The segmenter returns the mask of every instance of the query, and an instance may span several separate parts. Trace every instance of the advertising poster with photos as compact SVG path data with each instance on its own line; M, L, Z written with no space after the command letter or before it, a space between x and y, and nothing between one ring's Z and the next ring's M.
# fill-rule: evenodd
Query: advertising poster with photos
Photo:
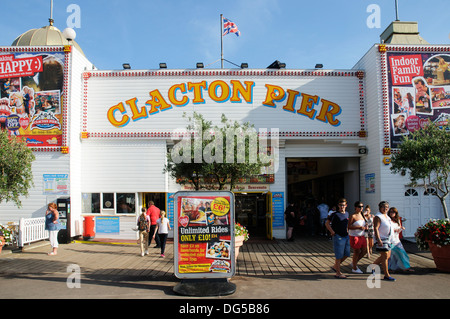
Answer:
M62 146L62 97L64 77L64 52L0 52L0 129L7 130L10 136L23 136L28 146L33 147Z
M175 196L175 245L175 274L180 278L209 278L231 277L234 273L235 262L233 258L234 254L234 205L233 194L229 192L177 192Z
M387 57L389 69L388 79L389 83L390 126L391 148L398 148L402 140L402 136L407 135L416 130L423 128L429 120L439 125L443 125L449 122L450 118L450 54L446 53L408 53L388 52Z

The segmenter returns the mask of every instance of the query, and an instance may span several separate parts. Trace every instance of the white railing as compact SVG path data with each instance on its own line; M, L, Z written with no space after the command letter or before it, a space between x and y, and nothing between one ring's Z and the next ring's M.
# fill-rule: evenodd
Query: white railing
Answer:
M37 218L21 218L19 224L19 247L23 247L25 244L30 243L49 238L49 234L48 230L45 230L45 217L41 217Z

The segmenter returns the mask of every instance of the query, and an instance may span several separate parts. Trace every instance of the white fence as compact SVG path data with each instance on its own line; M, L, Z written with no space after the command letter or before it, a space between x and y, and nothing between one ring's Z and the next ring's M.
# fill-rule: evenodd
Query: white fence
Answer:
M45 217L41 217L37 218L21 218L19 224L19 238L18 243L19 247L23 247L25 244L49 238L49 232L45 228Z

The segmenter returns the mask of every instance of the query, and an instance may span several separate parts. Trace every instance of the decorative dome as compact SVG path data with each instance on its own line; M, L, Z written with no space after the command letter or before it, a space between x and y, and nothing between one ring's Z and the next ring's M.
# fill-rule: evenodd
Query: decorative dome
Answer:
M32 29L24 33L16 38L12 44L12 46L48 46L46 45L55 46L59 46L72 44L75 47L84 55L84 53L78 43L73 40L69 44L69 41L64 37L62 32L57 28L53 26L53 21L54 20L50 19L50 25L43 27L39 29Z

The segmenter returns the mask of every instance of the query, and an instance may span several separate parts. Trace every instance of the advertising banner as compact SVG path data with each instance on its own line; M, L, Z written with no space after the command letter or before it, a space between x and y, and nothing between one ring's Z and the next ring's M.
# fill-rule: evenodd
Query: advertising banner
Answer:
M216 192L177 192L174 196L175 219L174 236L175 258L174 272L179 279L199 278L228 278L233 276L235 272L234 223L234 195L230 192L220 191Z
M0 55L0 129L7 129L11 136L24 136L29 147L62 146L62 97L64 77L64 52L30 52L10 53L6 52Z
M430 53L388 52L387 55L388 65L389 105L390 109L389 115L391 148L398 148L402 140L402 136L407 135L416 130L423 128L429 120L440 125L448 123L450 118L450 55L441 53Z

